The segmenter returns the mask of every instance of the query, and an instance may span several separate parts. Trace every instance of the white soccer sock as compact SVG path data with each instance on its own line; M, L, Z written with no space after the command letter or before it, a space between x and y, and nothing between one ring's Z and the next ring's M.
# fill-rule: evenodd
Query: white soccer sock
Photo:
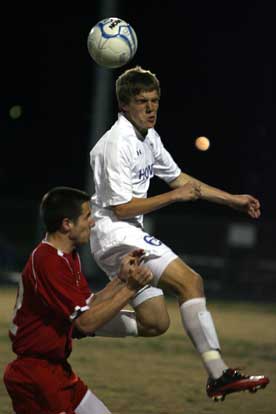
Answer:
M193 343L195 347L200 354L204 365L209 375L216 379L221 376L223 372L227 367L223 360L219 351L220 347L218 339L212 317L206 308L206 298L194 298L196 299L191 299L183 303L180 307L180 311L183 325L186 331Z
M107 323L101 328L95 332L95 336L111 337L115 337L138 336L138 329L136 320L136 316L134 311L126 310L121 310L120 313L115 316L112 320Z

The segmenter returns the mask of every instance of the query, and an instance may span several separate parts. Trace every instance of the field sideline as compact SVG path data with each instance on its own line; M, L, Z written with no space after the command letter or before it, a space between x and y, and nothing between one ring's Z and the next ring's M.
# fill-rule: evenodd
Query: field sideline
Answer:
M161 337L149 339L137 338L120 339L92 338L76 341L70 361L75 370L114 414L208 414L212 413L227 414L275 414L276 408L276 304L232 303L209 302L209 307L215 319L225 360L231 367L240 367L250 374L264 374L270 376L271 382L267 388L255 394L241 393L228 396L223 403L215 403L207 398L205 392L206 375L198 358L188 338L184 336L175 301L168 297L168 304L171 321L171 326L168 332ZM14 302L15 290L1 287L0 294L0 361L1 375L5 364L13 358L7 332ZM1 380L0 389L1 414L12 414L10 400Z

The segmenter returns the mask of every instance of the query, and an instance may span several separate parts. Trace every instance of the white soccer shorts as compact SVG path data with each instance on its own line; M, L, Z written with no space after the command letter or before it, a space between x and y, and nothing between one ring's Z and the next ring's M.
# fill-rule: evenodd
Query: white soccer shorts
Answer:
M130 232L124 234L123 241L117 240L115 245L103 252L99 251L93 252L93 257L98 265L107 275L111 279L117 275L119 270L122 257L134 249L142 249L145 251L146 255L144 262L147 267L149 267L153 274L154 278L152 286L141 289L131 303L133 307L135 307L147 300L153 297L162 295L163 291L156 287L162 274L171 261L172 261L178 257L169 247L159 240L145 232L139 228L133 227Z

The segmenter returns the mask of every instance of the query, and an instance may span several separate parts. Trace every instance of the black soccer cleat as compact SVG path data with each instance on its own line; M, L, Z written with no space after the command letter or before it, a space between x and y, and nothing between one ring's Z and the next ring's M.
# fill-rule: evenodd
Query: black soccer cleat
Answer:
M243 391L248 391L255 394L259 389L264 388L268 385L270 381L268 377L262 376L250 376L242 374L236 369L227 368L229 369L224 370L223 375L217 379L208 378L207 387L206 386L207 395L215 401L223 401L226 395L231 393Z

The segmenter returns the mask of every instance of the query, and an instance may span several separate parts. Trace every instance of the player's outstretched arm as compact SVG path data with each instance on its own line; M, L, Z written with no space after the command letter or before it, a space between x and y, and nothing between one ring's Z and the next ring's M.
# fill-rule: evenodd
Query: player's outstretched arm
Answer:
M193 182L188 182L184 185L176 188L168 192L163 193L152 197L144 198L136 198L134 197L127 203L115 206L112 207L115 214L119 219L125 219L130 218L135 216L149 213L164 207L168 205L176 202L185 201L192 201L197 200L200 196L200 187L197 183Z
M155 196L147 198L137 198L133 197L128 203L126 203L112 207L114 214L120 219L127 219L135 216L149 213L176 202L194 201L200 198L212 202L224 205L246 213L253 218L258 218L260 215L260 204L257 199L249 195L234 195L214 187L208 185L182 172L178 177L169 184L172 190L168 192Z
M118 277L116 277L101 291L96 294L94 300L91 301L90 308L76 319L73 326L81 333L85 335L88 335L96 331L114 317L135 295L139 289L151 282L153 277L151 272L146 266L140 266L140 261L141 251L135 251L123 257L121 268Z
M181 188L189 183L196 183L200 188L200 198L208 201L224 205L245 213L249 215L252 218L258 218L261 213L260 208L260 204L259 200L254 197L250 195L245 194L241 195L235 195L219 189L208 185L182 172L175 180L170 183L170 187L173 189Z

